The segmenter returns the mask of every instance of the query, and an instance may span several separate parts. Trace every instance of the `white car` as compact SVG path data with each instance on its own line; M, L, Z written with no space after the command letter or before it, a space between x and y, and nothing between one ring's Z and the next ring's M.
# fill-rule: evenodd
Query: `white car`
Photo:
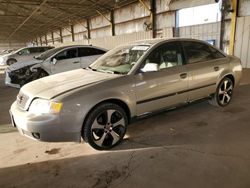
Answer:
M17 62L25 62L30 60L34 58L33 57L42 53L55 47L47 46L42 46L40 47L25 47L11 53L5 54L0 57L0 65L9 65L13 64Z
M107 50L99 47L82 45L76 45L72 46L66 46L53 49L47 51L35 57L30 61L25 62L21 63L16 63L9 66L6 70L5 84L8 86L16 87L18 88L27 83L34 80L50 75L75 69L88 67L89 65L102 55L107 52Z
M3 50L0 52L0 56L1 56L12 53L14 50L12 49L6 49L8 50Z

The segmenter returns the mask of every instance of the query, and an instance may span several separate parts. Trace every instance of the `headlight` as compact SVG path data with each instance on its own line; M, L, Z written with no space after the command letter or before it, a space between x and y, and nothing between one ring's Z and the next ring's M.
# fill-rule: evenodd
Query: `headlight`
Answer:
M3 65L4 64L3 61L4 63L4 58L2 57L0 57L0 64Z
M52 114L59 113L61 111L62 107L63 104L59 102L49 101L51 100L39 99L35 99L31 104L30 109L29 107L29 112L36 114L43 114L54 113Z

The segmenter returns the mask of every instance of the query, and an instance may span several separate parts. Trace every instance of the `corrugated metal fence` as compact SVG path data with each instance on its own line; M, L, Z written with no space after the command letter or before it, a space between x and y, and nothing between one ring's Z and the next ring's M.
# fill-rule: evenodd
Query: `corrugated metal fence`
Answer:
M240 58L242 62L243 67L246 68L250 68L250 16L246 16L248 17L239 17L237 20L236 32L235 41L234 55Z
M179 29L179 36L182 37L187 38L191 38L203 40L215 40L215 44L218 48L219 47L220 41L220 34L221 22L217 22L213 23L198 25L181 27Z

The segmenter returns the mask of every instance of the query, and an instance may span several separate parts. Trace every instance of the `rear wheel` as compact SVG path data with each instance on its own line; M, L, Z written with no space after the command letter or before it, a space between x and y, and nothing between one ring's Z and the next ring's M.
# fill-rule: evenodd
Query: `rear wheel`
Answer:
M222 107L227 106L230 102L232 98L233 92L233 86L234 88L233 82L230 78L226 77L225 77L219 84L215 94L214 95L212 99L210 99L209 103L216 106L220 106Z
M125 134L128 122L126 114L124 110L119 106L115 104L111 103L103 103L95 108L89 115L87 119L83 128L82 136L85 141L89 143L92 147L98 150L103 150L110 149L118 144L122 141Z

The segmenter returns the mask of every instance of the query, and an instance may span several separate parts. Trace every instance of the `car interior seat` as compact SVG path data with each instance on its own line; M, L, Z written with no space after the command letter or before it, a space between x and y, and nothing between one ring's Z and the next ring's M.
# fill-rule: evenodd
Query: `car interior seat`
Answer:
M159 67L159 69L163 69L175 66L179 65L178 64L178 58L176 53L171 51L169 51L165 52L162 56L162 61Z
M154 53L154 54L149 56L146 61L145 64L145 65L141 70L144 72L158 71L159 70L160 58L160 54L158 53Z

